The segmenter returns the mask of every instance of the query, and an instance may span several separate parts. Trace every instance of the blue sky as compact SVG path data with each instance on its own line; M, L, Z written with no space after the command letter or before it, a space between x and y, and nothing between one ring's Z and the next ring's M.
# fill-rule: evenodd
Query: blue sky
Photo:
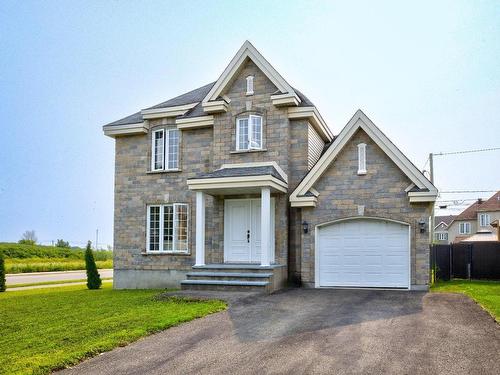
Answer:
M359 107L419 166L423 167L429 153L500 146L500 1L363 2L283 1L146 1L105 2L101 1L5 1L0 2L0 114L2 134L0 138L0 241L16 241L26 229L35 229L41 242L64 238L77 245L95 237L95 229L99 228L101 244L112 244L114 141L102 134L101 125L215 80L244 41L248 38L288 81L314 101L334 133L338 133ZM500 189L499 151L437 158L435 166L436 184L442 190L477 190ZM444 195L439 199L488 197L490 193L462 195Z

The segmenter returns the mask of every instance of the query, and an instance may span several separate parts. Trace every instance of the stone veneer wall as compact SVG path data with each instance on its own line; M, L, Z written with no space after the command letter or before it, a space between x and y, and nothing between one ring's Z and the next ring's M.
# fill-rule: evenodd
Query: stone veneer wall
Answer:
M199 174L217 169L223 164L270 161L275 161L289 176L291 192L307 171L307 134L307 121L288 121L287 108L279 108L272 105L270 97L277 89L267 77L249 60L224 93L230 100L228 112L214 115L214 128L190 130L182 130L181 135L180 160L180 172L150 172L151 144L151 134L116 138L115 171L115 222L114 226L115 272L115 288L176 286L195 262L195 194L187 189L186 180ZM185 255L146 255L146 208L148 204L174 203L189 203L189 254ZM223 263L224 234L224 198L207 196L206 203L206 263ZM244 152L235 152L235 123L237 117L249 113L261 113L264 119L264 151ZM275 220L276 224L275 247L277 262L287 265L289 243L288 194L272 194L276 199ZM150 120L151 129L167 126L174 126L174 119ZM254 95L246 96L246 78L249 74L254 76ZM231 197L257 197L257 195Z
M301 280L305 285L314 286L315 278L315 250L314 245L316 225L342 218L358 216L357 205L365 205L365 216L386 218L405 222L411 225L411 285L428 286L429 276L429 235L428 230L424 233L419 232L418 221L424 219L427 223L432 210L432 204L424 203L414 203L410 204L405 190L411 182L390 159L371 139L364 131L359 130L340 153L321 178L316 182L315 187L320 193L316 208L302 208L302 219L309 223L309 234L302 234ZM363 176L357 176L358 163L357 156L357 145L362 142L367 143L366 156L367 174Z

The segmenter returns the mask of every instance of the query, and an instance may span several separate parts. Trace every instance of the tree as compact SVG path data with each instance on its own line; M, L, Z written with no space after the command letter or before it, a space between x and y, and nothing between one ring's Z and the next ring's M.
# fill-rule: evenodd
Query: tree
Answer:
M98 272L91 247L91 241L88 241L85 253L85 259L87 278L87 285L88 289L99 289L102 283L100 276Z
M5 271L5 267L4 258L2 253L0 253L0 292L4 292L6 289Z
M64 241L63 239L58 239L56 245L54 246L61 248L69 248L70 246L68 241Z
M27 230L22 234L22 238L19 241L20 244L27 244L32 245L36 244L37 240L37 238L34 230Z

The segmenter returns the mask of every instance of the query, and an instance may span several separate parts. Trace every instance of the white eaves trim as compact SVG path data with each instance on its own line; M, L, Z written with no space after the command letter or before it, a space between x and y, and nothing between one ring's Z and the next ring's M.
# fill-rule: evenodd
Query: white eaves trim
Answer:
M301 101L299 97L294 93L285 93L287 94L282 94L272 95L271 98L272 104L278 107L281 106L298 106Z
M187 179L188 190L198 191L215 192L218 190L241 189L248 188L254 188L269 187L279 192L287 193L288 184L270 175L263 175L261 176L247 176L229 177L209 178Z
M311 106L309 107L292 107L288 108L288 119L307 119L318 133L323 139L329 142L333 139L333 134L332 132L320 114L316 107Z
M361 110L358 110L340 133L333 143L318 161L290 196L290 202L306 202L304 195L315 183L319 179L343 148L349 141L358 129L363 129L368 135L407 176L419 189L428 189L428 191L420 192L407 192L411 202L435 202L438 192L433 185L385 135L376 126Z
M103 126L103 131L105 135L110 137L114 137L122 135L126 135L143 134L148 132L148 128L145 121L144 122L129 124L119 125L109 125Z
M441 222L434 226L434 230L435 229L438 227L442 224L443 224L447 227L448 227L448 223L447 225L444 221L441 221Z
M181 119L177 119L175 123L176 123L178 129L181 130L195 129L209 127L213 126L214 122L214 118L211 114L207 116L203 116Z
M183 115L188 111L196 106L199 103L198 102L187 104L186 105L176 106L163 108L147 109L140 111L144 119L150 119L166 117L174 117L178 116Z
M227 112L228 108L228 106L225 100L218 100L220 101L203 102L202 105L203 108L206 113L210 113Z
M247 39L238 51L202 102L206 103L217 99L230 82L233 77L239 70L247 58L251 59L264 74L270 79L280 92L288 94L296 95L294 90L276 70L272 66L257 50ZM298 102L301 102L297 95Z

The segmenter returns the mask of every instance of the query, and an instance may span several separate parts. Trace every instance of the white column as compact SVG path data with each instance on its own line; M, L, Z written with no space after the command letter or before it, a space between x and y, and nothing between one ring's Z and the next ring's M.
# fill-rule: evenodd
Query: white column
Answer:
M196 191L196 225L195 229L196 233L196 261L195 266L201 266L205 265L205 194L200 191Z
M269 266L270 264L270 224L271 218L270 195L270 187L262 187L261 190L261 266Z

